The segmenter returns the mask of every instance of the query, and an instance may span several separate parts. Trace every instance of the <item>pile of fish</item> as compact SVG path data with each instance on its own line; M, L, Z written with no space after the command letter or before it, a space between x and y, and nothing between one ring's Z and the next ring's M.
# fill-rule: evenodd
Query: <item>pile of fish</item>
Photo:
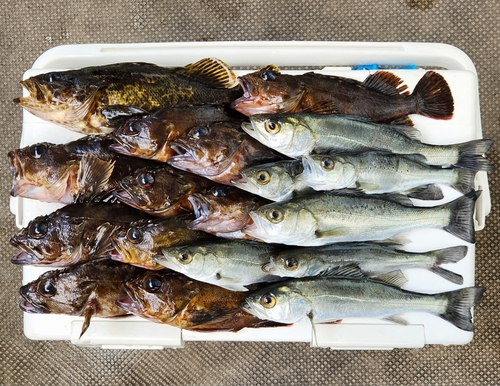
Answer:
M36 217L10 239L12 244L20 250L11 263L55 268L20 288L22 311L34 313L59 313L84 317L83 336L93 316L106 317L134 314L157 322L197 331L237 331L245 327L270 327L291 324L308 317L314 323L333 322L352 317L387 319L402 323L401 313L418 311L433 314L468 332L473 330L471 310L485 292L483 287L459 288L451 292L424 294L400 288L407 282L402 270L423 268L459 286L463 284L462 276L442 266L463 260L474 237L473 213L479 192L473 189L476 172L494 170L485 155L493 142L485 138L452 145L432 145L421 142L408 114L418 114L434 119L451 119L454 108L453 96L445 79L437 72L427 70L410 94L402 80L389 71L377 71L362 81L312 72L299 75L284 75L274 64L237 78L230 67L219 59L209 58L177 68L144 63L122 63L41 74L20 82L30 94L13 101L35 115L85 136L65 144L38 143L9 152L13 196L65 205L48 215ZM444 229L465 245L416 253L406 250L401 233L424 228ZM430 202L444 198L442 185L454 188L460 197L440 205L416 206L414 198Z

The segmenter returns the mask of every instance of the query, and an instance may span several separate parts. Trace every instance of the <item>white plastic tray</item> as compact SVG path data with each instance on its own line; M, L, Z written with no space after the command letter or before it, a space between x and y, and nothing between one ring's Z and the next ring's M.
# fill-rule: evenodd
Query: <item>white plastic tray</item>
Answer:
M323 73L344 76L362 80L372 71L352 71L351 66L370 64L401 66L413 64L419 67L436 68L447 79L454 97L456 111L452 120L440 121L414 115L410 116L422 135L423 142L442 144L462 142L482 137L476 69L468 56L457 48L443 44L407 43L300 42L205 42L201 43L168 43L101 45L72 45L55 47L41 55L23 78L44 72L128 61L142 61L168 66L182 66L205 57L217 57L234 67L262 66L273 63L281 67L315 66ZM83 318L60 315L42 315L24 313L24 332L28 338L38 340L69 340L77 345L100 346L104 348L145 348L182 347L184 341L202 340L229 341L279 341L310 342L312 346L330 347L338 349L389 349L399 347L421 347L425 344L466 344L472 339L473 333L460 330L440 318L422 313L410 313L403 315L411 324L404 326L373 319L347 319L337 325L317 325L313 328L307 319L288 327L276 328L244 329L237 333L196 333L154 323L138 317L113 318L109 319L93 318L89 330L78 340ZM433 293L474 285L475 247L443 231L425 229L407 233L408 244L404 247L409 250L422 251L464 244L469 246L468 254L461 262L444 266L464 276L463 286L455 285L425 270L408 270L404 273L410 281L403 288L420 292ZM24 110L20 148L41 141L61 143L76 139L81 135L39 119ZM34 217L52 212L61 206L20 198L11 198L11 210L15 214L17 227L24 227ZM475 222L476 231L482 229L491 206L486 172L479 172L476 177L476 186L482 193L476 205ZM421 69L415 70L393 69L392 71L402 78L411 91L425 71ZM46 268L23 267L23 284L36 279ZM449 201L458 195L449 189L443 201ZM236 74L244 74L246 70L238 70ZM293 69L286 72L296 73Z

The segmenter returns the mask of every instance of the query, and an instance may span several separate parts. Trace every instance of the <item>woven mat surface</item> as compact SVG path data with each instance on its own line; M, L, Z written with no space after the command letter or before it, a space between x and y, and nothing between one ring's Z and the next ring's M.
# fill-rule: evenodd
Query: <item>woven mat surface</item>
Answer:
M23 335L23 315L18 306L21 270L9 262L15 251L8 241L16 230L9 206L10 177L6 155L9 150L17 148L21 135L22 113L11 101L21 93L20 80L24 71L30 68L38 56L51 47L66 44L190 41L257 40L395 41L440 42L454 45L468 54L476 65L479 79L483 135L499 142L500 109L499 104L500 0L469 1L447 0L330 1L324 0L259 1L221 0L152 1L45 1L4 0L0 6L2 18L0 25L0 120L2 133L1 150L1 189L4 199L0 201L0 230L2 239L0 281L0 385L345 385L500 385L499 267L499 211L498 204L499 180L497 171L489 176L492 206L485 229L477 233L476 268L476 283L487 288L487 293L475 310L476 333L472 342L464 346L427 346L421 349L397 349L390 351L338 351L310 347L305 343L260 343L188 342L184 349L156 351L81 348L64 341L30 341ZM496 144L488 156L499 167L499 156Z

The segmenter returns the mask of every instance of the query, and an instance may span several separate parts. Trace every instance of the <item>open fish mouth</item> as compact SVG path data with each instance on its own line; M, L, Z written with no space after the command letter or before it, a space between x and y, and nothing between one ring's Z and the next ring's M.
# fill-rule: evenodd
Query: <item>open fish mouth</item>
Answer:
M195 150L183 144L178 142L170 143L170 147L176 154L171 157L168 161L173 163L178 162L187 161L191 161L199 159L197 155Z
M32 304L28 300L24 299L19 303L19 308L20 306L21 310L28 313L39 314L49 313L49 311L45 309L45 307Z
M120 296L115 302L116 305L121 308L130 313L137 314L141 312L141 310L136 298L133 290L128 282L125 282L123 285L125 293Z
M27 103L29 104L50 102L50 99L41 84L33 79L27 79L20 82L23 87L29 92L30 96L28 97L22 97L14 99L14 103L19 104L22 106Z
M141 209L141 202L139 198L135 195L130 192L123 184L120 184L121 189L117 189L112 192L112 195L120 201L126 204L136 208Z
M19 265L31 265L38 264L40 263L40 259L34 254L26 252L27 251L22 251L11 258L11 262L14 264Z
M248 180L246 176L240 173L239 174L239 178L235 178L230 180L230 183L235 186L241 188L243 186L248 184ZM247 189L242 188L245 190Z
M232 102L231 105L232 108L239 105L239 104L252 101L256 98L253 93L254 88L251 82L250 82L246 79L238 76L238 80L240 84L241 88L243 92L243 95Z
M134 149L131 148L126 142L121 140L119 137L112 135L113 140L117 142L110 145L109 148L110 149L115 152L126 155L134 154Z
M208 220L210 216L210 209L208 203L201 197L197 195L188 195L188 201L192 204L193 212L196 218L192 222L188 224L188 229L197 230L198 226Z

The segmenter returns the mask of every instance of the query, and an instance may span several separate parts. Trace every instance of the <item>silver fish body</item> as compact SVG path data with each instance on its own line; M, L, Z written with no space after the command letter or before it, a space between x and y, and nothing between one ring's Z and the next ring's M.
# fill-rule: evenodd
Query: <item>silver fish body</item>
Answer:
M297 158L312 153L343 152L357 153L375 150L391 152L397 154L412 155L414 159L425 164L446 167L456 166L476 170L493 170L493 165L482 155L492 146L492 141L485 139L469 141L461 144L447 145L436 145L426 144L416 139L417 131L411 127L374 123L357 117L329 114L292 113L288 114L262 114L250 116L250 123L242 123L242 129L250 135L269 147L290 157Z
M474 242L473 212L479 192L472 192L449 203L429 208L409 206L396 202L390 199L374 196L351 194L341 194L333 192L326 192L297 198L289 201L264 205L250 213L253 223L242 230L253 237L268 242L305 246L316 246L342 242L374 241L390 239L402 232L423 228L435 228L442 229L468 242Z
M471 170L458 168L440 168L424 165L397 154L387 154L376 152L367 152L362 154L350 155L306 155L302 157L303 167L303 172L297 176L298 181L318 191L349 188L356 189L368 194L376 194L396 192L406 194L427 186L437 184L443 184L451 186L463 194L474 190L474 180L476 172Z
M427 269L456 284L463 284L463 276L441 267L441 264L454 263L464 258L468 250L467 246L456 246L428 252L410 252L390 246L373 243L347 243L345 244L337 244L315 247L300 247L287 249L271 257L270 262L263 268L270 273L282 277L293 277L297 278L332 275L350 265L356 265L365 276L374 277L398 270L416 268Z
M338 279L324 277L311 279L292 279L285 282L274 284L262 289L247 297L242 307L246 311L260 318L279 322L294 323L309 315L314 323L332 322L347 318L390 318L406 312L422 312L434 314L446 320L465 331L473 331L472 315L470 310L479 300L485 291L483 287L469 287L449 292L434 294L424 294L402 290L385 284L369 280Z
M270 256L276 252L276 247L264 243L235 241L219 241L207 243L197 243L166 248L162 248L162 255L156 256L155 261L163 266L184 274L190 278L219 286L234 291L248 291L246 286L251 284L279 280L277 276L270 275L261 267L269 262Z

